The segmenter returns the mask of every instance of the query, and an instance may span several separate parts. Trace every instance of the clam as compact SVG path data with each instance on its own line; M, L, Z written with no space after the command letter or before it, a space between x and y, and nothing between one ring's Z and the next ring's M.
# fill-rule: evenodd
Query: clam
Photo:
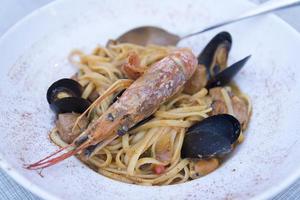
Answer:
M64 78L57 81L52 84L49 88L47 92L47 100L49 104L51 109L57 114L62 113L67 113L71 112L82 113L90 106L90 102L88 100L81 98L82 93L83 89L81 85L77 82L75 80L69 79Z
M203 50L198 57L198 62L200 65L204 65L206 69L208 82L207 81L206 88L208 89L219 86L223 86L229 83L234 77L242 68L246 63L251 56L248 56L241 60L235 63L228 67L227 65L228 55L232 45L232 38L229 32L221 32L214 37L213 37Z
M236 118L231 115L227 114L222 114L218 115L211 116L195 124L188 129L186 133L181 151L182 158L196 158L205 159L213 157L222 157L227 154L231 152L233 148L232 144L236 142L240 134L241 130L241 126L239 122Z

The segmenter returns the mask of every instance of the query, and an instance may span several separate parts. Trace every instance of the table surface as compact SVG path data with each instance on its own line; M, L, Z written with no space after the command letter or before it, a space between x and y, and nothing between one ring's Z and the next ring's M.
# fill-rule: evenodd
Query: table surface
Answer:
M29 13L38 8L48 3L54 1L52 0L0 0L0 37L14 24L19 20ZM40 199L19 185L7 175L4 171L0 170L0 199L15 200L38 200ZM300 32L300 6L277 12L275 13L283 19L293 27ZM289 200L300 199L300 179L286 190L276 196L273 200L280 200L287 199ZM264 2L268 0L250 0L253 2L259 4Z

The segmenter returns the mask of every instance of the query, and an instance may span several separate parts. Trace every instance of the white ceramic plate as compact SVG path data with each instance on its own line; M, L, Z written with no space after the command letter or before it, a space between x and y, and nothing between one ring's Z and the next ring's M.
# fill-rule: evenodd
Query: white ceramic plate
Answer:
M298 33L276 17L271 15L249 20L222 28L182 42L179 46L188 46L198 53L213 35L222 30L226 30L232 33L234 42L230 58L231 63L251 53L252 59L235 79L243 90L248 93L253 101L253 116L243 144L239 146L232 157L213 173L197 180L182 184L160 187L139 186L120 183L97 174L73 158L43 171L44 177L39 176L37 172L25 170L22 165L37 160L58 148L49 142L47 134L53 125L54 116L48 107L45 96L48 86L57 79L70 76L77 70L67 62L67 56L72 49L79 48L88 52L98 44L105 44L108 39L114 38L130 28L142 25L157 25L179 34L189 33L229 15L235 15L255 6L247 1L226 0L200 1L187 0L183 1L165 0L140 1L136 0L118 1L104 0L100 1L94 0L67 0L55 2L31 14L8 31L0 40L0 82L0 111L1 115L0 126L1 141L0 146L1 155L0 166L25 188L46 199L188 199L247 199L255 197L262 199L271 197L290 184L300 176L299 156L300 152L300 97L298 93L300 89L299 55L300 39Z

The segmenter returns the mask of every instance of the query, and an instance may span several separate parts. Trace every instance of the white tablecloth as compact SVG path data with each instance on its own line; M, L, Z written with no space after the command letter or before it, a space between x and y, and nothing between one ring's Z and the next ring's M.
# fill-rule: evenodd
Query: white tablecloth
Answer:
M0 0L0 36L15 23L23 17L32 11L52 1L53 0ZM11 200L38 200L40 199L16 183L16 182L6 175L7 174L0 169L0 200L4 199ZM300 6L297 7L275 13L277 14L286 21L292 26L300 32ZM286 190L276 196L273 200L291 200L300 199L300 180L292 185ZM264 2L268 0L252 0L253 2L258 3Z

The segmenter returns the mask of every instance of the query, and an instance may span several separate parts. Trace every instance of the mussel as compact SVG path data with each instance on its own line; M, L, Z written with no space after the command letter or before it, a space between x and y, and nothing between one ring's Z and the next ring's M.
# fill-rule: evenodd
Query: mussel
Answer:
M231 115L227 114L220 114L218 115L211 116L195 124L188 129L184 139L183 145L181 151L181 156L184 158L196 158L205 159L213 157L222 157L232 151L232 146L237 140L240 134L241 130L241 126L239 122L236 118Z
M82 113L90 106L90 102L88 100L81 98L81 97L83 90L82 86L77 82L74 80L65 78L57 81L52 84L49 88L47 92L47 100L49 104L51 109L57 114L62 113L67 113L71 112Z
M212 78L213 76L226 68L227 66L228 55L232 45L232 38L229 32L220 32L210 40L210 41L205 47L198 57L198 63L205 66L207 70L208 79Z
M226 68L225 69L209 79L207 83L206 88L211 89L209 88L224 86L228 84L233 78L242 68L246 63L251 56L250 54L249 56L248 56L237 62Z
M221 32L214 37L213 37L203 50L198 57L198 62L200 65L204 65L206 69L208 82L207 81L206 88L208 89L219 86L223 86L229 83L233 78L246 63L250 57L249 56L235 63L228 67L227 66L228 55L232 45L232 38L229 32Z

